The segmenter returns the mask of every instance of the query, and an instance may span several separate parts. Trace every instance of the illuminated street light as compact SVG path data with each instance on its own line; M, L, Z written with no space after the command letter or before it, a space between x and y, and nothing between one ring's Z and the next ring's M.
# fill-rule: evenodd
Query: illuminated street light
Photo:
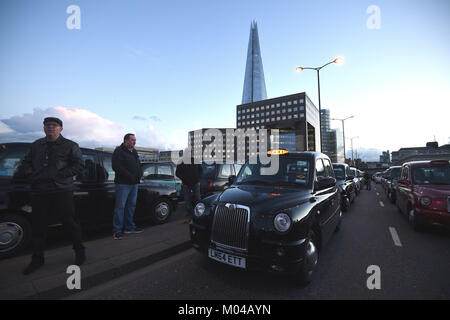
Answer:
M320 150L322 153L322 129L321 122L322 124L321 117L321 105L320 84L320 70L325 67L331 64L335 63L339 65L343 64L344 59L342 58L344 57L337 57L337 58L330 62L320 67L313 68L311 67L302 67L300 66L296 67L296 72L300 72L304 70L313 70L317 71L318 89L319 110L319 122L320 142Z

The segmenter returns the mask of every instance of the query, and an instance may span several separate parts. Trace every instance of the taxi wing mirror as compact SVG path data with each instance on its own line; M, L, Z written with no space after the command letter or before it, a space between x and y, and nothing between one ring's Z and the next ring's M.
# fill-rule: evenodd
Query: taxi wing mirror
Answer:
M236 175L232 175L228 177L228 181L229 185L232 185L236 179Z
M324 178L317 181L316 180L315 186L315 190L321 190L333 187L336 185L336 179L334 178Z

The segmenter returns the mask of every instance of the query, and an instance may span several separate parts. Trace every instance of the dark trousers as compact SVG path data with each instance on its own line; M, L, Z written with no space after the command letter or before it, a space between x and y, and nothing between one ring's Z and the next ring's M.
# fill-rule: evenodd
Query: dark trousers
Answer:
M186 217L191 217L193 214L193 210L195 205L201 200L200 189L200 183L198 183L193 186L190 186L183 184L183 190L182 188L186 209Z
M58 222L61 222L66 230L71 236L74 250L79 250L84 248L82 243L81 228L78 220L76 217L73 196L73 191L62 192L43 194L34 194L32 197L32 208L31 219L33 239L33 257L43 258L44 254L47 235L48 223L53 223L52 218L57 218Z
M366 182L366 190L371 190L371 182L372 181L368 180Z

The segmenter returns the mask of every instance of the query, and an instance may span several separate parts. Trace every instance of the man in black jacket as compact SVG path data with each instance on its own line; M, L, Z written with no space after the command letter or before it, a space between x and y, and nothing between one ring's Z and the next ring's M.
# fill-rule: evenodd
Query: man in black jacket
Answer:
M194 164L194 160L191 156L190 150L185 150L183 158L183 162L177 166L176 171L176 176L182 180L182 190L186 207L186 219L183 223L189 223L192 218L194 207L201 199L200 192L200 182L202 174L202 164Z
M124 136L124 142L118 147L115 150L112 157L112 166L115 173L116 193L116 197L113 224L113 234L115 240L121 240L123 236L122 231L124 228L124 233L128 234L133 233L140 233L144 230L137 228L133 220L135 210L138 191L138 185L143 174L138 154L134 147L136 143L136 138L134 134L129 133Z
M28 153L23 160L14 178L25 178L30 180L32 196L32 211L31 215L33 251L32 260L28 267L22 272L26 274L32 273L44 265L44 254L48 223L48 217L57 216L71 235L75 252L75 265L82 265L85 260L85 249L82 243L80 224L75 214L73 195L73 177L79 174L82 170L83 165L81 151L76 143L61 136L63 125L60 119L48 116L44 121L44 130L46 137L33 142Z

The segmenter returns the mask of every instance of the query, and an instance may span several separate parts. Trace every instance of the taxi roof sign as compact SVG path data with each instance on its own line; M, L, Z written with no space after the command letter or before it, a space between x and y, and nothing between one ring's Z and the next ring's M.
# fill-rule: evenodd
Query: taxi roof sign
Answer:
M284 149L275 149L273 150L269 150L268 153L270 155L281 155L288 154L289 152L288 150Z

